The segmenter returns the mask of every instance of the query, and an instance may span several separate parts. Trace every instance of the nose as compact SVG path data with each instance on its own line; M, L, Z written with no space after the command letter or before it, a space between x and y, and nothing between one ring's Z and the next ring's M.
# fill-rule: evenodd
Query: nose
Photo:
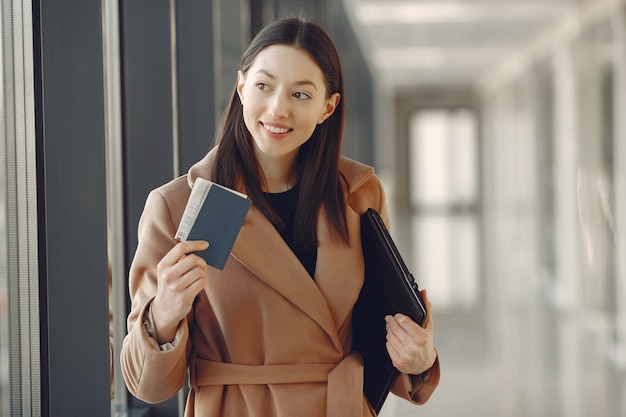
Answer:
M268 105L268 112L272 117L279 118L283 118L289 115L290 108L289 99L283 94L279 92L275 92L270 99Z

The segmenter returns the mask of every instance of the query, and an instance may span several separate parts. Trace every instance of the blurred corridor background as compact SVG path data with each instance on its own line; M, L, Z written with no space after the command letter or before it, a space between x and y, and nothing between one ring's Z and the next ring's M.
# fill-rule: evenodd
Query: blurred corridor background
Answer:
M271 19L295 14L311 18L328 30L340 51L346 84L347 123L343 154L374 166L388 191L393 236L421 288L426 288L433 304L436 343L442 367L441 384L429 402L419 408L390 396L380 414L384 417L428 416L433 417L626 417L626 116L626 0L3 0L0 6L0 298L0 416L180 416L185 390L166 403L147 405L130 396L121 378L110 379L110 363L119 376L119 352L129 306L126 276L135 249L137 223L148 191L184 172L207 152L235 78L240 55L254 33ZM107 268L112 272L112 290L107 290ZM113 314L110 340L108 310Z

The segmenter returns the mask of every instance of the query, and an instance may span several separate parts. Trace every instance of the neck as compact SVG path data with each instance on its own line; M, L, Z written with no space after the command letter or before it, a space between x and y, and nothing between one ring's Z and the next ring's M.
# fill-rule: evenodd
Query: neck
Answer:
M266 182L264 188L264 192L274 193L278 193L286 191L294 186L297 179L294 170L294 164L295 158L284 158L279 160L273 159L271 161L261 159L259 162Z

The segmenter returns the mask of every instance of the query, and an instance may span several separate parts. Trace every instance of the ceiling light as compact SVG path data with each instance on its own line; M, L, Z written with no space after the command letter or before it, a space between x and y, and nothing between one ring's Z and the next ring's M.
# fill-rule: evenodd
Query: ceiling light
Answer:
M466 22L493 19L538 19L551 17L563 10L563 3L558 2L514 1L503 2L494 0L489 2L471 3L455 1L395 2L379 1L381 2L354 3L354 11L357 22L367 25L376 24L411 24L449 22Z

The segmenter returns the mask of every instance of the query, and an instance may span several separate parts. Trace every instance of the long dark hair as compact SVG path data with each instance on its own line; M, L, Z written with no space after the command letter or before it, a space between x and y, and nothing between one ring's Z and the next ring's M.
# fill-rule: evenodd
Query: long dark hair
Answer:
M317 214L323 205L336 236L349 245L344 193L347 189L347 182L338 169L342 144L344 120L344 88L342 71L337 51L331 39L319 25L296 18L284 18L270 23L256 35L242 57L241 70L244 74L248 71L260 51L271 45L288 45L306 51L318 65L325 77L328 96L338 92L342 97L333 114L321 124L317 125L310 139L302 145L297 156L296 165L300 189L294 224L294 241L298 247L311 250L317 247ZM218 146L216 162L212 180L232 188L241 179L245 185L246 191L256 206L278 227L282 227L282 223L269 204L264 194L261 182L262 172L255 156L252 138L244 123L242 106L235 86L225 113L221 127L216 138Z

